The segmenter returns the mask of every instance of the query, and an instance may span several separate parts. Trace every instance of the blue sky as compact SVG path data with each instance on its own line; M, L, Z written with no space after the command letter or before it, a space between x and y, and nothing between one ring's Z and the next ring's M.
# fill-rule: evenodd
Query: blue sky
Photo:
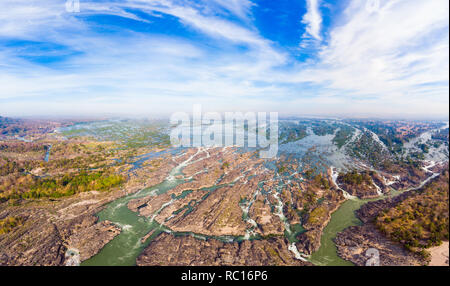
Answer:
M395 117L448 117L449 99L449 3L444 0L348 0L338 1L316 0L140 0L80 1L80 12L66 10L66 0L1 0L0 5L0 115L18 116L41 115L122 115L159 116L178 111L190 111L193 104L202 104L204 111L277 111L286 115L325 115Z

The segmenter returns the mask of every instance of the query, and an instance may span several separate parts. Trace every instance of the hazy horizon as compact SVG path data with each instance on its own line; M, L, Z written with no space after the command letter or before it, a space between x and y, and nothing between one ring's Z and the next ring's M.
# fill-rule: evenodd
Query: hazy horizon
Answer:
M171 115L170 114L160 115L150 114L146 115L144 114L140 115L130 114L89 114L78 115L72 114L63 114L59 115L51 114L29 115L10 115L0 114L0 117L6 117L19 119L42 120L87 120L91 121L104 120L169 120ZM398 117L387 116L351 115L321 115L307 114L303 115L287 114L280 113L279 116L279 120L299 120L303 119L332 120L374 120L387 121L391 120L402 121L428 121L449 122L449 116L404 116L396 116ZM244 113L248 111L240 110L225 112L240 112ZM223 119L224 117L224 112L219 112ZM193 113L186 112L191 116ZM266 114L270 114L268 110Z
M449 3L444 0L401 0L397 1L369 0L340 1L320 0L277 1L225 0L196 1L186 0L148 0L102 1L80 0L80 12L66 8L66 0L3 0L0 4L0 39L0 116L20 117L29 116L84 117L168 117L172 112L191 111L194 104L202 104L205 111L277 111L282 116L310 116L393 119L426 119L449 120Z

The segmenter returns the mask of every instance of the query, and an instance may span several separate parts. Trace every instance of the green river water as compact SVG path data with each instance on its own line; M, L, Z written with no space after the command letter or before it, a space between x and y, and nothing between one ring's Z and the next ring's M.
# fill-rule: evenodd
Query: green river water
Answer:
M394 197L408 191L419 189L432 179L436 177L439 174L435 173L416 186L405 190L392 190L388 194L372 199L350 199L344 202L332 215L330 221L324 229L321 239L321 245L318 251L314 252L308 260L316 265L329 266L352 266L354 264L339 257L337 253L337 248L334 241L338 233L351 226L361 225L362 223L356 216L355 211L368 202L384 199L387 197Z
M330 221L324 229L321 239L321 245L319 249L311 255L309 261L316 265L339 266L353 266L352 262L344 260L337 255L337 249L334 240L338 232L342 231L349 226L361 225L361 221L355 216L355 211L368 201L356 199L354 200L346 200L332 215Z
M145 189L136 194L130 195L116 200L107 205L105 209L98 213L99 220L109 220L121 227L122 232L110 242L96 255L90 259L85 261L80 265L84 266L106 265L127 266L131 266L136 264L136 258L150 241L160 233L166 229L150 218L143 217L132 211L127 206L128 202L133 199L150 195L154 193L159 194L163 193L184 181L178 180L164 181L163 183L147 189ZM141 243L141 238L154 229L154 232L145 244Z
M83 262L82 266L110 265L125 266L131 266L136 264L136 259L152 239L162 232L168 230L149 218L138 216L138 213L132 211L126 206L130 200L154 194L161 194L173 188L183 180L174 180L172 181L166 181L159 185L143 190L136 194L130 195L116 200L107 205L106 208L97 214L100 220L109 220L121 227L122 232L110 242L96 255L90 259ZM321 240L321 248L311 256L309 260L316 265L353 265L351 262L341 259L337 254L335 245L333 241L337 233L352 225L357 225L362 224L355 215L354 211L360 208L368 200L347 200L333 213L330 221L324 230ZM141 238L153 230L152 236L145 243L141 243Z
M170 232L170 230L160 225L150 218L138 216L138 213L130 210L127 205L130 200L151 195L158 195L164 193L185 181L174 179L177 175L182 174L181 169L177 167L171 173L171 180L166 180L160 184L143 190L137 193L120 198L108 204L102 211L97 214L100 220L108 220L121 227L122 232L111 241L95 256L81 263L82 266L111 265L129 266L136 265L136 259L146 246L158 235L164 231ZM321 246L308 260L316 265L341 266L349 266L353 265L351 262L344 260L337 255L337 249L333 241L337 234L350 226L361 225L361 221L355 216L355 211L367 202L384 198L385 196L374 199L361 200L359 199L351 199L344 202L332 215L330 221L325 228L321 237ZM151 231L154 233L144 243L140 239ZM437 174L422 182L418 187L409 189L410 190L419 188ZM390 192L390 196L394 196L403 192L401 191ZM243 238L236 238L231 237L232 241L239 241ZM231 238L213 237L226 241ZM180 235L195 235L190 233Z
M131 211L127 206L130 200L145 197L151 195L159 195L165 193L180 184L186 182L185 179L174 179L179 176L183 176L182 170L183 164L182 164L172 170L168 179L157 185L126 196L118 199L106 205L104 209L97 214L99 221L109 220L121 228L121 233L103 247L98 254L80 264L83 266L131 266L136 265L136 259L146 246L157 236L162 232L171 232L171 230L161 225L150 217L138 216L139 213ZM211 237L224 241L240 241L244 237ZM205 192L205 197L211 192L224 185L219 185L212 187L199 190ZM177 233L173 232L174 235L191 235L200 239L204 239L208 237L191 233ZM172 197L172 201L181 198L187 195L190 191L186 191L177 197ZM150 232L153 232L150 237L146 239L145 243L141 243L141 239Z

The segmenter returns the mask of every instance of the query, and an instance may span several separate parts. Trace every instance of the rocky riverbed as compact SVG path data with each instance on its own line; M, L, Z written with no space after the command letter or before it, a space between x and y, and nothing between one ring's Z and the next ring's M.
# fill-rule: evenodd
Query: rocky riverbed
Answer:
M195 238L191 236L176 237L166 233L163 233L152 242L137 259L137 265L145 266L154 265L172 265L199 266L204 265L215 266L222 265L245 266L290 265L299 266L312 264L295 259L292 254L288 249L288 242L282 238L273 238L266 240L259 240L228 243L219 241L215 239L201 240Z
M121 228L112 222L108 221L98 221L97 213L108 203L126 195L138 192L147 186L156 184L165 178L173 165L170 157L161 162L165 167L146 171L153 176L143 176L143 172L152 166L142 168L138 173L131 174L123 187L109 192L101 192L95 191L80 193L71 197L53 198L45 198L20 204L16 206L8 206L8 202L0 203L0 218L7 217L20 217L23 221L22 225L5 234L0 235L0 265L64 265L67 258L65 254L68 249L78 249L81 261L87 260L96 254L109 242L121 232Z
M380 213L390 209L394 208L404 201L423 192L423 190L435 182L438 184L442 182L447 180L443 177L449 165L441 165L441 169L434 170L442 172L441 178L436 178L418 190L410 190L395 196L380 200L369 202L363 205L356 213L357 217L364 223L360 226L352 226L337 234L335 241L338 251L339 256L346 260L350 261L357 265L366 265L369 258L367 252L375 248L379 256L379 261L380 265L424 265L428 264L430 259L427 255L419 255L419 252L414 252L405 248L402 244L393 241L378 229L375 224L375 220ZM448 184L444 183L442 185L448 189ZM437 188L436 192L440 191Z

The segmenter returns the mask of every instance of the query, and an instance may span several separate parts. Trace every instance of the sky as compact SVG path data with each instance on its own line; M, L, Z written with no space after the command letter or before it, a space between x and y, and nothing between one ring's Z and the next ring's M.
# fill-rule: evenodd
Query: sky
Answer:
M209 0L78 0L49 0L0 0L0 116L77 115L165 116L178 111L191 111L194 104L201 104L204 111L276 111L282 115L406 118L448 118L449 102L449 4L447 0Z

